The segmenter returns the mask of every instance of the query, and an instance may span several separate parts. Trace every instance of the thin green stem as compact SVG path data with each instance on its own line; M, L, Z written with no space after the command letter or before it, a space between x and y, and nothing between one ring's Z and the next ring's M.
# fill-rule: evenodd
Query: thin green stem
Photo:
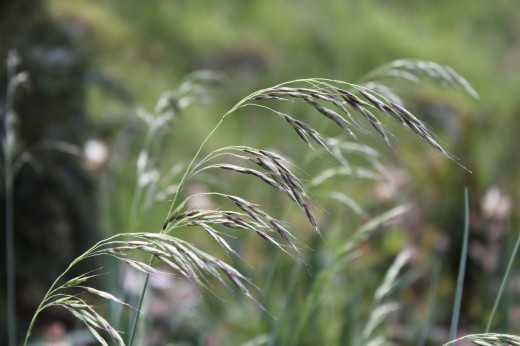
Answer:
M137 213L139 203L141 199L143 189L137 182L134 192L131 203L130 210L130 217L129 228L132 230L137 229L136 225L137 221L137 217L138 211Z
M139 206L144 194L144 188L140 181L142 173L143 175L142 168L138 166L136 170L136 183L131 203L130 224L130 229L134 230L139 227L142 222L138 218L139 214L138 212ZM143 152L147 155L149 155L161 146L162 136L158 134L154 135L156 131L155 124L152 123L149 127L148 130L143 148ZM130 330L129 345L132 345L135 335L140 314L141 306L142 308L145 293L149 278L149 274L146 274L146 277L138 304L138 309ZM144 211L141 215L142 218L146 217L146 204L144 207ZM149 264L153 266L154 258L153 256L150 260Z
M166 217L167 219L173 210L180 192L183 186L187 180L194 165L201 153L203 148L212 136L221 125L226 118L243 104L253 97L263 92L265 90L261 90L251 94L240 101L226 113L222 117L213 129L202 142L185 171L179 183L178 188L170 205L170 207ZM128 345L132 346L134 340L137 327L140 316L140 312L148 285L149 278L149 274L147 274L145 280L138 305L138 309L134 321L129 340ZM150 265L153 264L154 257L152 256L150 260Z
M13 206L14 180L12 168L14 153L16 142L16 136L13 126L15 120L15 116L13 102L18 84L14 69L12 69L8 61L8 84L6 102L3 119L4 121L2 146L4 163L5 213L5 224L6 240L5 247L6 263L7 323L8 345L15 346L17 329L16 324L16 279L15 242L14 231L14 210Z
M5 203L5 222L6 242L5 246L6 256L6 272L7 294L7 307L8 341L8 345L12 346L16 346L16 314L15 307L16 297L15 252L13 209L13 179L11 169L11 164L10 157L6 151L4 151L4 169Z
M183 185L194 163L202 150L203 147L210 137L218 128L224 120L225 116L224 116L206 138L202 143L199 148L192 160L188 166L179 184L179 186L172 202L170 208L166 217L168 218L172 211L176 201L179 192ZM144 300L149 280L149 274L146 274L145 281L141 292L135 317L130 333L128 345L132 346L134 341L138 323L139 323L140 313ZM151 265L153 265L155 256L152 256L149 263Z
M138 326L140 314L144 301L145 296L147 289L148 284L150 275L146 274L145 280L143 284L143 288L141 292L140 297L136 311L136 313L131 330L130 331L130 336L128 344L130 346L132 345L135 338L136 331ZM153 262L154 257L150 260L150 265L153 265L154 260Z
M503 295L505 287L508 281L510 272L511 270L519 248L520 246L520 233L518 236L512 253L505 273L500 286L498 294L495 300L494 305L490 317L489 317L485 331L486 334L489 333L496 314L497 309Z
M435 266L433 275L428 296L427 310L426 314L426 318L422 326L417 346L425 346L427 339L431 326L435 304L436 304L439 283L442 264L435 265Z
M130 229L134 229L139 226L136 225L138 218L138 212L137 212L139 204L143 194L143 187L140 181L142 173L141 171L141 167L137 166L136 169L136 177L134 193L132 199L130 209L130 221L129 225ZM148 149L150 145L151 139L151 129L149 128L146 136L145 141L142 152L143 152L147 155L149 155Z
M166 218L168 218L172 211L175 204L180 191L193 165L200 154L204 145L209 139L213 133L217 130L224 120L225 116L224 115L216 126L205 139L199 147L195 155L188 166L180 182L176 193L175 194ZM138 307L130 334L128 345L132 346L135 338L135 335L140 316L140 312L142 307L149 280L149 274L146 274L145 280L140 296ZM153 265L154 259L153 255L150 260L150 265Z
M465 187L465 220L464 224L463 247L461 253L460 263L456 289L455 300L453 309L451 325L450 330L450 341L455 339L458 326L460 311L463 289L464 279L465 275L467 254L468 250L469 230L469 204L468 191Z

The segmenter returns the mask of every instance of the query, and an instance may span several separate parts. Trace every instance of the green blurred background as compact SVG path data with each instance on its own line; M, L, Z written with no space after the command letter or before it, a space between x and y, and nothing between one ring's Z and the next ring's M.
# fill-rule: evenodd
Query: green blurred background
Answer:
M483 332L518 231L516 207L519 192L520 3L516 0L470 1L7 1L2 16L1 53L16 47L24 60L35 60L39 70L51 65L50 81L56 81L62 71L59 64L37 64L51 54L56 47L66 46L79 62L72 85L80 84L82 98L74 114L48 120L67 124L38 134L39 138L53 138L83 146L94 139L110 153L109 163L77 164L86 182L78 185L89 194L89 202L77 209L84 211L65 215L96 219L92 226L70 232L91 232L87 237L69 235L68 242L83 241L81 245L70 245L70 259L97 238L125 231L158 231L170 205L160 200L136 224L131 221L131 200L135 190L135 165L147 129L135 114L139 106L152 112L158 98L166 90L175 90L187 74L197 70L213 70L226 77L210 88L211 102L202 101L184 110L168 130L156 169L166 172L176 164L191 159L200 143L227 110L249 93L287 80L316 76L355 82L379 65L402 58L430 60L450 66L467 79L481 96L476 101L460 91L427 82L417 85L403 81L393 83L408 108L428 123L466 170L423 144L416 137L396 126L391 148L375 136L362 136L362 142L380 150L381 160L388 167L394 185L349 177L337 178L314 192L316 196L332 189L345 193L367 212L361 216L329 199L316 199L322 209L327 210L320 218L327 235L325 242L314 236L293 210L285 211L281 205L274 210L303 229L295 231L312 250L306 253L310 267L299 265L263 245L258 247L258 238L248 237L236 242L241 254L253 268L239 261L235 262L262 290L259 299L273 316L266 315L253 304L223 292L216 294L226 300L196 293L186 282L165 284L172 292L158 293L156 315L151 311L147 326L158 344L238 345L257 338L248 345L349 345L362 339L359 336L373 311L373 293L381 283L395 254L408 247L416 252L392 299L399 302L400 310L385 317L377 332L398 345L439 344L447 340L464 223L464 187L470 191L470 237L469 266L465 284L460 329L460 334ZM236 143L279 149L301 165L307 157L305 146L278 119L264 112L244 112L231 117L212 139L209 148ZM361 223L401 203L412 207L399 221L362 243L356 253L327 283L316 283L319 274L335 262L332 254ZM493 330L520 334L520 291L517 263ZM260 196L276 205L283 202L248 179L219 178L217 186L238 190L245 196ZM54 338L62 326L67 332L78 326L56 313L42 322L43 337ZM107 282L98 283L121 295L131 289L129 274L113 274ZM42 253L55 266L29 296L36 302L47 282L68 260L52 260L52 251ZM304 170L311 177L332 164L330 158L305 166ZM30 303L16 302L23 313L19 324L25 326L33 306ZM184 235L195 243L217 253L210 241L192 234ZM44 113L62 105L58 93L51 106L33 106ZM22 138L22 148L33 140L29 130ZM292 108L308 118L310 111L304 108ZM311 295L320 292L315 306L309 303ZM31 201L20 199L19 208ZM44 52L41 58L34 52L41 48ZM58 178L67 184L68 174ZM16 191L24 191L20 181ZM36 226L26 232L39 232ZM428 300L433 299L433 313Z

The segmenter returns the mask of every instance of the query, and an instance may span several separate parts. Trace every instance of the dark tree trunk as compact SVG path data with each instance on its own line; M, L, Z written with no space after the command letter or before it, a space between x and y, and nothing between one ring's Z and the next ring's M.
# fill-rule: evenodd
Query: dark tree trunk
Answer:
M95 198L95 185L93 179L85 169L80 158L52 149L33 151L34 165L26 164L14 179L14 217L16 260L16 281L17 295L16 304L19 332L23 334L35 309L49 286L71 261L98 239L99 234ZM0 54L1 66L0 105L2 117L4 112L7 78L5 61L8 50L16 50L23 61L19 69L29 73L30 89L17 91L15 107L18 118L17 125L17 153L27 152L42 142L67 143L81 146L88 134L90 125L86 116L85 93L85 78L89 62L72 31L52 20L40 0L1 0L0 5ZM0 295L1 317L0 344L4 344L6 319L5 304L5 258L4 254L5 232L2 232L1 281ZM4 186L0 185L0 216L3 226L4 214ZM61 317L57 313L49 319L61 319L66 325L69 317Z

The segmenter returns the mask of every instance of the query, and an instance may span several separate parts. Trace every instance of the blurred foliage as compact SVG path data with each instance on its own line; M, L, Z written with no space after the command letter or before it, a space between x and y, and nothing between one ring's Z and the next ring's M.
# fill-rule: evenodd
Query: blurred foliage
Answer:
M510 251L510 235L517 225L515 214L509 214L520 194L518 136L520 102L514 91L520 89L520 5L516 0L478 1L325 1L165 1L120 1L48 0L44 4L61 27L72 35L76 47L89 52L93 66L86 77L89 112L97 125L95 136L108 143L114 163L97 171L102 188L105 228L108 234L130 229L130 207L134 187L135 163L147 128L134 116L137 103L150 110L161 92L174 89L188 73L201 69L221 70L228 80L216 90L212 106L199 105L184 111L165 139L163 154L156 166L166 172L175 164L188 160L222 113L251 91L291 79L306 77L326 77L354 82L376 66L401 57L431 60L454 67L479 92L481 99L476 102L461 93L431 85L394 83L410 109L427 121L452 152L472 174L417 142L416 138L396 128L392 150L374 136L363 136L362 141L379 149L395 185L388 185L348 178L330 181L314 194L334 189L352 197L368 214L361 217L337 202L316 198L324 211L320 221L328 227L326 243L302 229L298 235L314 250L308 252L310 267L301 267L252 240L236 241L242 255L256 270L240 263L262 289L268 310L279 319L264 315L254 307L210 298L195 316L201 320L198 338L209 344L237 344L261 335L275 335L289 344L315 344L323 340L337 345L358 334L371 311L373 293L380 284L393 258L403 248L412 247L417 250L403 289L398 292L402 310L392 323L397 327L393 340L398 344L411 344L426 326L419 322L427 317L427 304L436 271L441 272L431 325L432 344L445 341L460 253L464 214L463 189L469 187L472 216L471 221L472 247L465 289L461 327L466 331L483 331ZM336 245L344 243L361 223L403 202L413 205L398 227L375 233L370 242L361 244L358 256L333 280L320 287L328 292L300 336L309 341L297 343L292 329L320 272L330 264ZM228 144L246 144L279 149L299 162L306 162L303 146L294 145L296 136L269 114L260 112L234 115L209 145L213 148ZM496 328L520 334L519 318L510 317L519 311L513 288ZM239 179L232 181L217 180L221 184L277 204L278 196ZM164 220L169 203L161 202L146 216L146 231L157 231ZM329 165L328 159L305 165L304 170L311 177ZM281 205L279 211L298 227L300 220ZM305 110L289 104L285 107L305 117ZM184 236L206 246L211 246L194 234Z
M509 91L517 89L520 83L517 73L520 62L520 29L516 20L519 9L515 1L502 0L484 4L468 1L438 3L424 0L412 3L379 1L350 2L330 1L324 4L309 1L297 2L229 1L225 4L200 1L179 2L159 1L144 6L138 1L117 2L47 1L56 17L82 33L81 42L95 52L95 61L106 74L114 76L144 105L152 105L157 96L188 73L201 68L219 69L227 73L232 81L226 103L241 96L243 90L254 90L260 87L291 79L315 76L355 80L374 67L391 60L405 57L431 60L451 66L468 79L483 97L479 104L469 103L457 97L424 89L411 90L422 101L419 109L442 113L443 106L455 112L444 117L458 117L460 127L471 127L471 132L487 136L487 140L470 145L470 153L461 152L452 142L455 154L471 162L471 169L488 184L503 176L501 165L511 162L504 148L494 148L505 142L504 137L514 137L514 133L503 134L503 125L511 123L513 113L519 109L518 101ZM94 96L89 104L96 114L106 114L108 100L93 89ZM442 114L431 114L442 119ZM184 138L192 138L190 132Z
M91 127L85 110L86 98L85 76L89 66L88 57L64 28L50 16L41 1L3 1L0 7L0 78L0 110L2 126L0 133L3 150L5 130L3 126L6 109L11 102L16 114L11 135L16 138L11 156L2 150L1 157L12 157L14 187L13 206L14 211L15 245L16 297L15 302L20 329L25 329L46 290L56 277L80 254L100 237L100 231L96 198L96 182L79 159L82 145ZM12 100L8 100L8 70L5 60L9 53L22 56L15 68L15 72L26 72L30 77L25 87L16 89ZM5 224L6 187L3 179L8 169L2 167L0 189L0 223L2 227L2 244L4 248L6 236L3 228ZM6 256L0 258L1 287L0 305L5 306L5 286ZM49 319L58 319L69 327L73 326L72 319L59 311L48 311ZM5 341L5 312L3 308L0 317L0 343Z

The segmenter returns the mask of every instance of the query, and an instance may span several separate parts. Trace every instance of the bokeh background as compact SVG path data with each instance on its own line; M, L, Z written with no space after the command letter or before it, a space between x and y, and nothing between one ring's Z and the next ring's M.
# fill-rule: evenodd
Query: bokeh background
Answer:
M154 345L240 345L264 345L362 344L360 335L375 309L373 295L397 253L410 248L414 255L391 297L399 309L385 315L377 333L398 345L439 344L447 341L461 249L464 220L464 188L468 188L470 205L470 239L459 334L483 332L518 234L517 209L519 178L520 2L513 0L479 1L244 1L157 1L4 0L0 5L0 56L5 62L8 51L15 49L23 59L19 69L29 72L30 86L16 94L18 153L32 151L32 160L15 177L14 199L18 328L21 336L46 289L76 256L100 239L120 232L159 231L168 211L168 185L160 184L137 207L131 203L138 185L135 166L149 130L143 114L153 115L156 102L165 91L176 90L195 71L212 71L212 76L166 128L150 179L167 176L192 157L201 142L226 111L250 92L292 79L322 77L356 82L377 66L399 58L430 60L452 67L469 81L481 97L477 101L461 91L426 81L418 85L404 81L392 83L409 109L430 125L449 151L459 158L460 165L444 157L396 125L391 148L374 135L361 136L361 142L378 150L381 163L386 167L391 182L338 176L313 192L323 212L319 220L326 232L325 241L314 235L295 210L285 210L281 197L267 193L261 184L235 176L218 176L188 186L191 193L223 188L260 198L298 227L296 233L311 250L305 251L310 266L299 265L252 237L238 238L235 245L246 262L234 261L262 290L257 293L268 314L247 300L212 287L213 295L198 291L186 280L157 279L148 306L143 343ZM231 117L208 144L210 149L229 144L244 144L279 150L304 167L306 176L314 177L332 164L330 157L309 163L305 145L273 116L251 110ZM334 251L364 222L404 203L409 210L363 243L332 276L317 283L320 274L335 263ZM77 268L77 273L101 267L108 272L94 284L132 301L142 278L127 268L102 260ZM35 339L46 343L70 337L78 344L89 344L80 324L62 311L51 311L40 319ZM492 330L520 334L520 278L516 261ZM191 230L182 236L203 248L224 256L206 237ZM363 211L320 197L333 189L355 201ZM5 260L2 256L2 338L5 338ZM128 313L107 305L106 312L124 326ZM8 73L3 62L0 100L4 106ZM311 110L289 106L307 119ZM37 148L41 142L53 144L51 150ZM214 200L201 200L202 205L213 206ZM74 146L55 149L56 143Z

